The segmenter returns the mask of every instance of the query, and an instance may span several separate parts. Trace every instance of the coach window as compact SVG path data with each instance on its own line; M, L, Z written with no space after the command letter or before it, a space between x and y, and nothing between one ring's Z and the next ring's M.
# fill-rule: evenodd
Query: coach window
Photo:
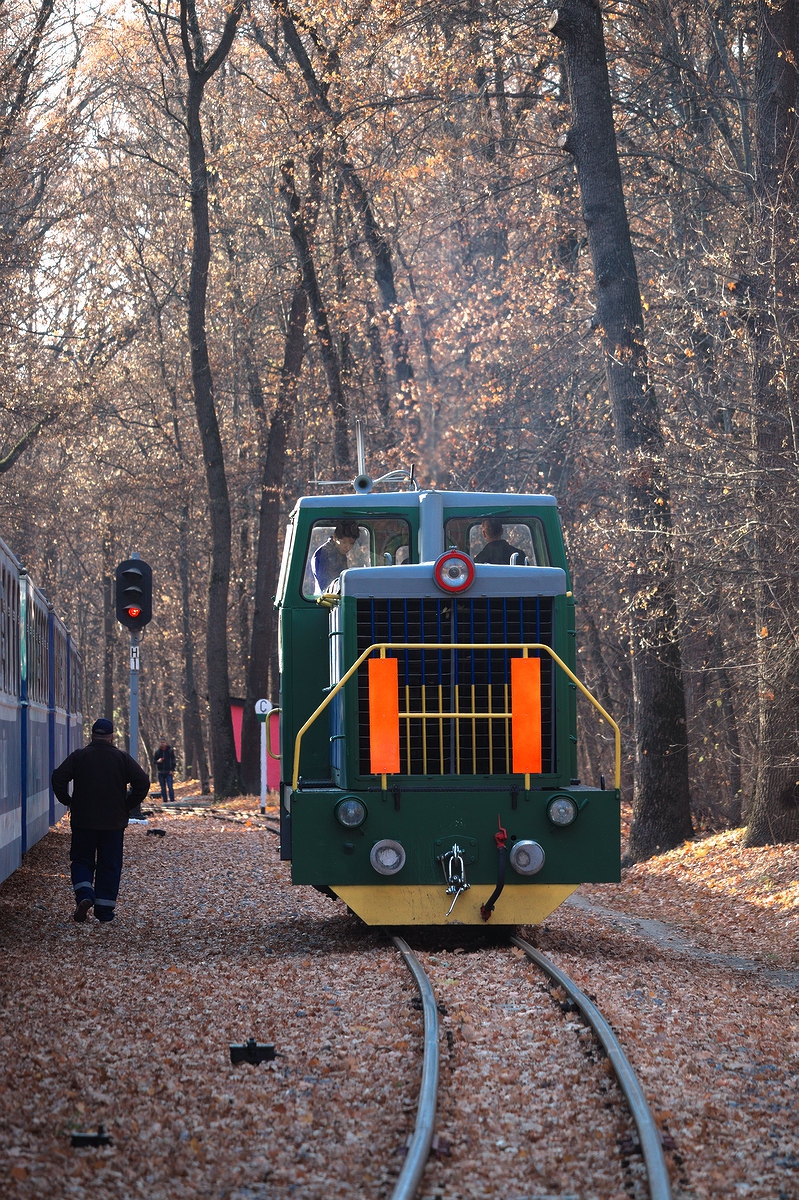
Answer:
M313 564L314 556L323 547L329 547L329 560L339 566L342 550L346 550L346 568L401 565L412 560L411 549L411 532L409 522L397 517L348 516L344 514L317 519L312 526L306 554L302 588L302 596L307 599L314 599L322 593L314 575ZM346 525L352 536L338 545L335 541L337 525L341 530Z

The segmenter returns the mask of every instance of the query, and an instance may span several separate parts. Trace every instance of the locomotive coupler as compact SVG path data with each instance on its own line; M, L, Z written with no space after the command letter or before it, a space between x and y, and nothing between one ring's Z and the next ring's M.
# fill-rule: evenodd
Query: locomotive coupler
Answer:
M444 873L446 884L446 894L454 896L452 902L446 914L447 918L450 915L460 894L472 886L465 879L465 866L463 858L463 851L456 842L449 851L447 851L439 857Z

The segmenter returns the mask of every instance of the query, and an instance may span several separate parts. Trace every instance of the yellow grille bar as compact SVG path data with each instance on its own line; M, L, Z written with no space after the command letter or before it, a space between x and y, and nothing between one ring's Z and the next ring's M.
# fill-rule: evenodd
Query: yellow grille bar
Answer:
M615 755L614 787L618 789L621 783L621 733L618 725L597 700L550 646L537 643L405 643L384 642L372 644L364 650L299 730L295 740L292 782L293 789L298 787L300 754L302 738L368 657L378 651L383 658L388 650L454 650L458 651L483 650L500 651L519 650L527 654L531 651L539 651L547 654L586 698L614 731ZM505 721L505 741L507 746L511 715L507 685L504 685L505 699L503 710L474 713L474 698L471 711L460 710L458 688L455 693L456 712L443 712L443 687L438 684L438 710L431 712L409 712L406 688L406 710L399 712L399 718L406 721L406 730L410 730L410 720L422 719L423 759L427 764L427 725L430 720L438 722L440 759L444 760L444 720L456 720L456 736L462 719L467 718L472 721L487 720L489 730L493 729L494 720ZM383 774L380 781L384 790L387 785L387 777ZM427 687L423 685L423 706L427 703L426 695ZM525 787L529 788L530 776L525 774ZM489 684L489 708L491 704L491 688ZM493 762L493 741L491 757Z

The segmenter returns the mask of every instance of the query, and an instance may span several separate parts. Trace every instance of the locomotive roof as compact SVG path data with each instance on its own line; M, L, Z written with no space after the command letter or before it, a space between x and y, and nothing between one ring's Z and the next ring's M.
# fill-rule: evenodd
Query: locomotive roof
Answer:
M425 497L437 497L449 508L482 508L491 509L506 508L557 507L556 497L548 494L522 494L452 491L433 489L416 491L390 492L361 492L350 494L327 494L300 498L294 509L325 509L337 508L357 510L387 508L407 508L421 505Z

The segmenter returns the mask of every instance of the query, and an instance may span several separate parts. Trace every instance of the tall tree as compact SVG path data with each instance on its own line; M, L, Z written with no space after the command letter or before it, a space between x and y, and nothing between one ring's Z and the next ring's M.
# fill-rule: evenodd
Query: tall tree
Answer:
M632 825L628 853L634 861L671 848L692 835L689 793L685 705L676 622L677 616L669 486L664 471L664 448L655 393L648 376L642 304L625 203L616 143L601 10L598 0L568 0L552 13L550 29L563 42L572 121L563 146L574 156L595 281L596 323L602 342L607 390L612 405L627 537L631 546L631 562L626 582L632 661L635 764Z
M753 507L756 525L759 734L758 770L746 835L746 845L799 840L799 682L799 555L796 548L799 495L796 484L799 449L796 427L799 416L799 287L796 252L799 229L799 139L797 55L799 51L799 7L794 0L762 0L758 5L758 49L756 83L756 179L750 274L746 282L752 362L754 479Z
M344 114L336 109L330 95L340 69L339 49L317 26L293 12L287 0L273 0L273 6L279 18L283 35L303 78L311 104L324 123L324 136L331 146L334 168L349 199L353 216L371 258L393 360L397 395L400 405L413 406L413 373L396 283L394 260L389 238L376 215L374 201L357 170L345 135L346 123ZM257 42L275 59L276 54L258 25L254 27ZM305 41L312 47L320 66L317 72ZM383 421L389 422L393 415L386 404L382 412Z
M280 166L283 177L283 191L286 199L289 227L305 292L308 300L328 384L333 433L332 441L335 465L339 475L348 469L350 458L347 399L341 355L331 329L328 312L322 296L315 259L311 247L318 198L313 194L318 191L319 163L311 165L311 196L307 205L302 205L296 191L294 162L285 162Z
M274 612L273 599L277 576L280 514L280 504L284 480L286 446L291 433L294 410L297 404L298 382L304 354L304 335L308 312L307 294L301 277L295 285L288 317L277 401L271 417L262 456L261 499L260 505L250 653L246 678L246 699L242 725L242 780L245 791L256 795L260 787L260 741L254 707L256 700L265 696L269 681L269 668L273 653Z
M184 701L182 725L184 744L184 756L187 775L191 767L200 782L201 791L206 794L210 786L209 772L203 736L194 661L194 645L190 609L190 568L187 547L189 536L189 518L188 505L182 504L180 511L180 523L177 555L181 589L181 613L183 656L183 681Z
M0 473L10 472L62 409L55 391L30 379L33 358L40 360L42 312L31 313L49 267L41 265L47 234L57 221L58 205L52 199L59 176L66 171L74 152L74 117L88 96L76 101L72 90L83 47L66 14L58 11L55 0L40 0L32 4L9 3L0 6L0 193L0 418ZM29 327L38 325L38 339Z
M217 796L235 795L240 788L231 714L227 635L227 622L231 553L231 519L224 453L218 423L206 328L206 309L211 251L209 211L209 171L202 130L201 109L206 85L229 55L245 0L235 0L228 12L218 44L209 56L206 51L194 0L181 0L180 14L181 39L187 79L186 104L186 126L191 184L190 191L193 237L188 303L188 320L193 392L206 472L211 530L211 554L207 619L207 675L211 728L214 791Z

